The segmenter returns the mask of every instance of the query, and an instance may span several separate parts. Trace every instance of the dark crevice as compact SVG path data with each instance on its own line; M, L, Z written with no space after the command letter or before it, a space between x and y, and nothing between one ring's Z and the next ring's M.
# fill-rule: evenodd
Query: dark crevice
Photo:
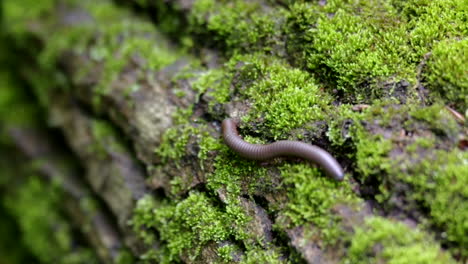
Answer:
M9 260L14 261L18 261L16 263L38 263L38 260L34 256L29 250L25 244L23 240L22 232L18 224L18 219L15 219L15 217L8 213L7 209L4 207L3 202L0 202L0 247L2 250L2 258L7 264ZM3 194L0 190L0 201L4 200ZM13 244L11 240L15 241Z

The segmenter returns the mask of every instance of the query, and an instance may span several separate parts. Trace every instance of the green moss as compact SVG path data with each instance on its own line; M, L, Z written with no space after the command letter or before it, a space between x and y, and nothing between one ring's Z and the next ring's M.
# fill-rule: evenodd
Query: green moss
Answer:
M66 27L59 27L50 32L39 32L47 40L47 44L39 56L39 60L43 69L54 70L58 60L64 51L72 51L77 54L89 56L89 60L87 65L82 65L75 74L77 80L83 77L99 68L99 83L96 85L94 103L96 107L100 107L100 96L109 92L112 82L118 78L125 66L129 65L130 61L137 60L141 70L140 75L146 78L146 71L155 71L175 61L181 55L180 51L170 47L169 43L159 35L150 22L141 19L137 19L127 10L119 8L111 2L104 1L97 4L90 1L81 1L78 6L91 15L91 19L84 19L80 22ZM70 5L77 5L71 1Z
M352 145L350 141L354 136L354 132L355 122L362 120L364 114L353 110L353 105L343 104L336 107L330 108L327 114L329 120L329 126L328 130L326 134L331 143L332 144L337 146L344 147ZM352 156L354 153L349 153L348 155Z
M169 48L169 44L162 39L148 21L140 20L134 18L125 10L116 8L112 3L105 2L98 5L92 4L88 5L89 10L94 17L98 22L98 28L93 27L93 32L98 31L100 36L89 52L94 61L103 62L103 68L100 79L95 91L97 92L94 102L97 107L100 103L99 95L108 94L110 85L119 75L132 58L138 58L140 61L141 72L142 76L146 77L145 71L155 71L175 61L179 55L175 50ZM95 66L93 63L88 71L94 71Z
M237 56L232 58L228 65L235 74L234 87L239 93L240 98L251 104L251 108L247 115L243 117L244 122L257 122L257 132L261 132L266 136L272 137L276 139L283 137L293 129L299 127L307 122L319 121L325 118L324 113L331 101L331 97L322 91L309 74L303 71L289 67L284 61L256 54L247 56Z
M425 77L427 81L427 85L431 90L432 93L442 98L451 105L455 105L458 110L465 111L468 105L468 50L468 39L464 39L459 41L444 41L437 44L434 48L427 64L427 69L425 72Z
M214 0L198 0L194 2L192 9L192 19L194 24L202 25L205 21L205 17L207 13L216 8L216 1Z
M271 184L268 184L267 170L257 165L256 162L240 158L236 155L234 155L224 147L221 153L218 153L215 159L215 170L207 179L207 187L214 191L221 189L227 190L228 196L232 199L236 199L241 193L246 192L253 191L256 189L261 188L267 190L271 188Z
M412 193L409 194L411 198L421 202L423 206L429 209L430 221L435 225L444 229L447 241L457 244L457 247L452 248L453 253L468 256L468 241L467 237L468 231L468 205L466 202L468 198L468 192L465 187L468 182L468 164L465 163L468 159L468 154L457 149L450 152L442 151L435 151L417 163L398 159L399 166L400 170L392 170L392 172L398 175L398 179L409 184L414 188ZM410 159L413 160L417 158L417 154ZM408 178L407 175L413 175ZM407 168L403 170L400 168Z
M7 197L4 202L9 211L19 220L19 225L22 232L22 238L25 244L38 259L45 263L59 262L60 263L97 263L97 260L90 249L77 245L73 239L73 231L65 218L60 213L57 209L62 201L62 195L59 189L54 185L48 185L40 181L38 177L30 177L14 196Z
M271 251L266 251L262 249L253 249L248 251L247 250L245 258L241 260L240 264L251 264L262 263L275 264L288 263L285 261L280 259L280 257L277 252Z
M171 137L174 141L159 150L159 155L172 155L171 160L177 160L188 154L186 150L189 142L201 146L197 156L202 162L210 156L217 153L214 159L214 172L207 172L207 182L206 187L209 193L224 193L222 210L218 206L218 202L202 193L190 191L189 198L161 204L150 198L141 200L132 222L135 227L141 229L142 226L156 228L161 235L161 239L167 243L167 248L157 252L149 252L145 256L150 259L157 259L162 262L175 260L184 252L194 259L198 256L202 247L208 243L234 239L242 242L247 249L246 257L242 260L246 263L254 263L258 260L277 259L277 253L265 251L259 247L257 239L245 231L246 226L250 221L240 203L238 197L243 193L253 193L259 190L273 190L267 179L266 169L260 167L254 162L233 157L231 151L220 142L221 139L215 139L207 133L187 125L188 132L176 133ZM173 195L179 195L190 190L179 176L170 181L173 186ZM222 249L219 253L222 261L228 261L231 247ZM155 240L153 232L144 231L139 235L148 242ZM197 230L207 225L209 221L213 227L202 231ZM171 154L167 154L166 150L178 150ZM187 215L182 215L187 213L189 207L192 213ZM198 141L190 141L194 138Z
M316 3L297 3L292 5L285 31L291 40L288 44L288 51L296 59L296 63L316 72L319 79L348 92L348 97L358 101L368 98L382 97L383 92L379 82L385 80L397 80L406 79L414 84L417 74L417 66L427 52L431 51L434 44L441 40L464 36L467 32L466 17L462 11L463 1L458 0L446 1L328 1L324 6ZM399 12L407 15L406 19L400 19Z
M209 104L220 103L226 103L229 98L229 89L230 83L232 78L229 73L222 69L213 69L203 74L194 82L192 84L192 88L200 94L207 92L210 97L213 97L214 101L210 101Z
M221 111L222 105L228 102L230 97L230 88L232 80L232 73L225 68L218 69L213 69L206 72L200 75L199 78L192 83L192 88L197 92L199 96L203 95L203 100L207 101L208 107L207 112L214 117L219 118L223 118L223 111Z
M435 137L431 137L429 136L426 138L416 138L414 142L414 143L411 144L407 146L406 151L409 153L415 153L420 150L424 149L428 149L435 146L436 141Z
M233 245L227 245L220 247L217 252L219 257L226 262L232 261L234 260L233 256L236 252L240 250L237 246Z
M282 263L277 252L264 249L253 240L248 239L249 235L245 231L245 226L249 220L242 211L237 210L238 206L232 206L229 202L223 210L218 207L218 202L203 193L192 191L187 198L180 201L164 202L157 202L148 195L138 202L136 211L131 223L140 236L148 242L154 241L154 235L153 228L158 230L159 238L165 242L160 250L152 250L145 254L145 260L156 260L162 263L171 263L179 261L182 255L195 262L203 247L213 243L219 246L218 250L219 262L227 262L232 261L233 255L240 250L239 246L233 245L223 246L219 243L235 240L246 248L244 256L240 255L241 259L240 263Z
M180 166L181 160L186 159L193 159L197 157L200 163L200 168L204 169L204 163L215 155L216 152L222 148L222 144L219 138L215 139L210 133L205 125L193 126L186 120L179 125L170 128L164 133L160 144L155 151L156 155L162 160L160 166L167 166L170 162L174 162L176 166ZM190 188L190 182L186 182L182 177L176 177L171 180L171 191L174 195L185 192L187 188ZM196 153L188 149L195 146L199 147Z
M172 117L173 119L173 123L176 125L181 125L188 124L191 116L192 116L193 112L193 106L192 106L185 109L183 108L177 108Z
M365 226L361 227L357 227L356 233L353 235L348 253L350 263L388 263L403 264L416 263L420 264L439 263L456 263L448 254L443 253L438 244L429 236L417 229L412 229L401 223L392 221L379 217L367 218Z
M460 151L452 140L457 138L461 132L461 128L445 109L443 105L434 105L422 108L410 105L406 106L397 106L387 105L381 108L377 104L378 112L371 107L356 120L351 136L356 148L356 165L362 181L366 182L370 179L377 180L380 194L376 196L377 200L386 207L391 207L391 201L395 194L407 189L412 191L405 191L404 196L397 198L406 201L404 205L399 205L404 211L423 210L429 212L426 216L429 227L437 227L443 230L442 241L451 245L451 251L456 255L466 256L468 253L465 249L467 245L466 235L468 231L465 224L468 217L464 212L468 211L465 205L468 195L462 186L466 185L468 167L466 163L467 157L464 152ZM414 136L403 136L400 131L407 131L408 135L415 132ZM387 115L393 116L391 120L384 121ZM387 126L393 130L385 130Z
M247 264L266 263L271 264L290 263L294 263L285 260L281 260L281 256L277 252L273 250L269 251L259 247L248 248L242 258L238 261L234 261L233 256L240 253L240 247L233 245L227 245L219 248L218 250L218 254L224 263L230 263L235 262L243 264Z
M29 23L34 19L51 11L55 4L54 0L39 1L30 0L19 3L13 0L9 0L5 1L2 1L3 17L4 21L9 24L7 28L9 32L16 33L20 33L25 31Z
M356 4L342 4L338 1L328 1L324 7L315 4L296 4L292 6L291 12L288 17L288 23L286 31L295 42L290 46L290 51L297 56L298 63L304 65L309 69L315 72L318 77L354 95L358 101L373 96L379 96L380 91L375 90L376 86L370 85L360 88L356 88L368 81L373 82L395 76L399 79L410 79L415 77L411 75L412 69L404 59L410 49L404 45L406 41L404 28L400 27L398 23L393 24L389 21L394 19L392 9L384 11L377 8L373 9L363 1L356 2ZM331 12L334 16L327 16Z
M359 199L352 191L349 184L346 182L339 183L324 176L318 168L314 168L307 164L302 164L294 165L286 164L280 168L284 183L286 184L288 192L288 203L286 208L284 214L290 218L293 226L300 226L308 223L312 223L318 228L325 243L333 243L343 232L339 227L340 219L331 211L335 205L344 204L349 206L358 205Z
M426 0L413 0L409 1L393 0L392 4L396 6L407 19L405 26L407 30L409 44L412 49L411 59L421 60L416 57L426 54L440 41L466 37L468 33L468 26L466 22L467 17L466 10L466 2L463 0L451 0L447 1L443 0L430 1Z
M220 150L222 147L223 142L220 142L220 139L216 139L207 133L206 133L202 135L202 136L199 143L200 151L199 149L198 157L200 160L202 162L208 159L208 157L214 153L216 151Z
M193 82L193 87L208 103L207 113L218 120L224 118L222 109L229 101L245 105L242 125L262 137L245 137L252 142L266 142L272 139L291 137L292 130L320 122L329 124L328 137L339 151L348 148L353 149L347 155L352 161L359 180L377 180L381 194L377 198L384 206L394 190L403 184L412 190L404 199L417 201L431 215L430 224L444 230L442 240L455 245L458 255L465 246L466 221L464 201L467 197L463 191L466 157L463 152L453 150L454 139L460 132L459 126L442 111L443 104L419 109L411 105L395 107L395 102L372 102L373 106L362 113L353 112L350 105L330 106L334 98L323 91L337 87L342 94L340 101L363 101L384 95L382 82L406 79L415 84L418 67L424 54L433 51L423 72L425 84L436 97L451 101L460 109L464 110L466 92L463 59L466 40L456 40L466 35L466 17L462 12L463 0L441 1L414 0L410 1L328 1L324 6L316 2L290 1L288 11L259 2L197 0L189 12L189 31L212 41L227 55L258 52L252 55L234 55L223 68L210 70ZM203 126L191 126L188 120L192 113L190 109L178 111L174 119L177 126L164 134L161 145L156 151L162 166L171 166L171 162L198 157L202 164L217 155L213 162L214 170L207 173L207 194L191 192L186 199L180 197L191 190L180 176L172 179L176 202L142 201L133 222L135 226L149 228L140 235L148 243L160 239L168 244L159 251L150 251L144 258L169 262L177 260L185 251L195 259L203 245L230 237L243 238L246 254L242 261L249 263L273 263L278 260L277 252L256 247L251 238L243 236L242 227L247 221L238 200L238 196L274 192L274 187L266 168L240 158L225 147L220 139L212 137ZM91 5L91 1L85 4L87 10L96 19L62 31L48 32L50 40L41 58L42 64L53 68L62 51L72 46L75 53L88 55L91 63L77 76L82 76L101 67L102 81L98 84L96 102L129 63L135 59L142 68L141 77L146 78L146 71L158 70L176 59L179 53L168 48L158 37L149 23L125 19L130 15L109 3ZM312 223L320 228L320 234L331 242L340 235L339 220L331 214L331 209L339 202L351 204L357 200L346 183L336 184L321 176L320 170L308 167L286 165L281 168L290 196L288 206L283 213L289 217L294 225L306 225ZM410 253L418 254L425 249L429 251L421 259L437 254L436 247L416 245L411 242L418 239L412 237L389 247L392 253L381 255L384 260L392 259L394 263L405 263L409 255L400 251L406 245ZM182 20L177 7L157 0L158 18L167 33L180 28ZM366 226L374 236L393 237L395 224L382 222ZM356 239L356 262L376 237L362 238L366 231L360 232ZM112 134L104 123L93 126L94 135L104 143ZM283 50L285 44L288 51L286 57L305 70L294 69L286 61L270 55ZM226 246L219 249L220 258L228 262L235 247ZM224 206L208 195L216 192L225 194ZM401 131L416 134L402 143L397 135ZM178 40L188 48L194 44L183 34ZM215 223L206 230L199 229L209 221ZM219 220L235 223L237 230ZM379 226L386 230L385 234L376 234ZM442 146L447 150L428 151ZM138 1L144 5L151 5L150 1ZM193 146L201 148L194 154ZM398 233L405 229L397 225ZM283 26L285 14L288 20ZM176 95L184 97L180 90Z
M102 36L90 52L95 60L104 62L104 67L98 90L105 93L107 87L121 72L128 62L133 56L137 56L144 61L141 71L149 70L153 71L158 70L167 65L175 61L177 54L166 46L154 36L154 29L148 26L147 22L141 21L119 21L116 17L113 25L108 25L100 30L106 35ZM123 42L117 41L121 36L125 37ZM146 34L153 37L145 37Z
M164 163L170 160L176 161L181 159L186 153L186 148L188 143L191 136L196 135L200 131L195 127L194 127L189 124L185 124L177 127L172 127L165 131L161 139L161 143L155 151L156 154L161 158Z
M460 132L460 127L456 121L446 109L444 105L439 104L435 104L426 108L415 107L412 109L410 109L410 115L415 119L423 122L427 125L429 129L437 135L441 135L446 136L450 138L456 138ZM412 123L407 122L407 126Z
M211 34L211 38L217 43L221 44L226 47L228 52L238 51L269 50L274 42L273 36L275 35L275 21L271 18L281 16L279 11L273 10L264 10L259 3L242 1L238 0L229 2L205 0L197 0L194 4L189 17L190 29L193 33Z
M178 260L181 255L188 256L190 260L195 260L199 255L202 247L211 242L220 242L231 237L241 240L247 235L241 231L246 220L242 217L227 210L225 212L221 210L216 206L217 202L205 194L193 191L187 198L178 202L173 202L157 204L149 195L143 198L138 202L135 214L132 220L132 225L146 241L152 241L154 238L151 232L145 230L153 227L159 231L160 239L166 242L162 254L155 252L151 254L162 263L171 263Z
M357 168L361 174L364 178L364 179L370 176L378 175L388 170L390 165L388 161L388 157L389 153L392 148L392 143L390 140L386 139L379 135L372 136L365 132L362 131L357 133L358 140L356 144L357 152L356 151Z

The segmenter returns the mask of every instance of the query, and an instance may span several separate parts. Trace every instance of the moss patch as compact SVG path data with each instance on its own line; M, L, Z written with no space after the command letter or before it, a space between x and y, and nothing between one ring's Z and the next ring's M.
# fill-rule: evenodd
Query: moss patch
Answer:
M374 111L370 109L361 116L367 122L356 120L353 135L356 148L356 165L361 177L360 181L367 182L371 179L375 180L379 183L377 200L389 210L395 206L408 212L422 210L428 210L426 217L430 224L443 229L442 240L453 245L452 252L456 255L466 255L466 235L468 231L465 224L468 220L465 207L468 195L462 188L466 184L468 167L466 163L467 157L466 153L458 149L456 144L461 128L445 109L439 105L424 108L408 106L385 106L381 105L376 109L387 109L383 111Z
M46 15L55 5L55 0L48 0L39 2L33 0L29 0L23 2L20 4L15 1L2 1L2 3L0 11L2 11L4 21L8 22L8 27L6 27L10 32L18 34L24 32L28 27L28 23L32 23L32 20L42 15Z
M460 111L466 111L468 104L468 39L465 39L457 41L444 41L437 44L433 50L427 63L427 69L424 74L426 79L427 84L433 93L455 107Z
M466 223L468 222L468 192L465 187L468 182L468 164L465 163L468 159L468 154L459 150L454 150L450 152L440 151L436 151L430 154L432 156L426 158L418 163L408 164L410 163L400 160L400 168L408 168L405 170L396 172L401 180L412 185L414 189L410 197L421 202L424 206L430 210L430 221L435 225L445 230L444 238L451 243L455 243L458 247L453 249L454 253L458 255L468 256L468 241L467 237L468 231L468 227ZM408 174L413 177L407 177Z
M241 51L264 50L269 50L274 42L276 21L272 18L281 14L275 9L263 9L260 3L253 2L249 2L237 0L228 2L208 0L196 0L192 8L189 17L190 31L196 33L204 35L209 34L212 41L226 47L228 51L234 52Z
M366 220L365 226L357 228L356 232L352 238L349 250L349 262L354 263L416 263L420 264L439 263L456 263L449 255L442 252L439 246L435 243L433 239L417 229L412 229L401 223L378 217L374 217Z
M431 51L432 47L439 41L467 35L466 17L462 11L463 1L449 1L356 1L352 2L334 1L328 1L324 6L317 3L298 3L292 5L285 31L290 37L291 41L288 46L288 50L296 59L296 63L314 71L320 79L347 92L347 98L359 101L368 98L382 97L382 87L378 86L379 80L399 80L404 79L414 82L417 74L416 67L423 58L424 54ZM406 15L405 20L398 17L402 13Z
M323 120L324 116L323 112L329 105L331 101L331 97L322 92L320 88L309 74L300 70L288 67L284 62L279 60L258 55L256 56L234 57L231 62L238 61L236 68L236 73L240 76L235 84L241 97L252 105L250 112L242 120L259 123L257 129L274 138L284 137L287 132L308 122Z
M292 165L288 164L281 167L281 173L288 190L288 201L287 206L283 214L290 218L293 226L299 226L311 223L317 227L325 243L333 244L343 232L339 227L340 219L330 210L335 206L339 204L345 204L349 206L357 205L361 201L351 190L349 183L345 182L337 182L324 176L319 169L306 164Z
M332 99L328 94L324 93L307 72L292 68L285 62L281 60L265 56L260 54L235 56L221 69L212 70L201 75L193 84L194 89L203 94L202 98L207 101L208 107L207 112L220 119L225 117L220 112L229 100L250 106L243 117L244 122L256 122L256 132L260 132L265 136L275 138L286 137L288 132L308 122L320 121L325 118L324 112L328 107Z
M45 30L46 26L38 27L43 31L33 32L47 40L47 44L37 57L45 75L60 78L55 70L58 59L62 56L64 51L69 51L86 56L90 59L86 61L89 65L81 65L74 77L78 80L89 73L100 73L99 82L95 88L96 94L94 102L97 107L100 103L100 95L105 94L109 91L110 84L121 74L122 70L133 61L139 64L142 76L146 75L146 71L155 71L175 61L180 55L180 51L170 47L169 43L157 33L151 23L142 19L135 18L129 11L118 7L111 2L104 1L97 4L91 1L80 1L78 5L75 1L69 0L67 8L73 8L83 17L78 22L62 21L58 19L46 22L52 25L61 25L68 22L68 26L55 27L51 25L52 30ZM9 25L16 25L15 19L20 19L24 22L30 19L37 19L45 12L53 12L55 7L52 0L46 3L26 5L12 1L6 1L5 20ZM36 74L36 93L43 98L49 98L49 90L56 85L50 84L50 77L46 79L42 78L40 74ZM29 12L31 6L40 6L39 11ZM22 16L17 18L16 13L27 15L27 19ZM22 29L26 31L26 27L22 24ZM25 6L29 6L26 11Z
M223 212L216 205L216 201L202 193L195 192L190 193L188 197L182 201L163 203L158 205L149 195L138 202L136 211L132 221L133 226L140 232L140 236L144 237L148 241L154 239L145 231L141 231L141 227L148 228L155 228L159 231L160 239L166 242L161 252L155 252L151 253L158 260L162 263L171 263L178 260L181 255L188 257L194 261L200 253L201 248L209 242L220 242L231 237L241 240L247 236L242 231L242 226L246 220L243 215L232 214L228 211Z

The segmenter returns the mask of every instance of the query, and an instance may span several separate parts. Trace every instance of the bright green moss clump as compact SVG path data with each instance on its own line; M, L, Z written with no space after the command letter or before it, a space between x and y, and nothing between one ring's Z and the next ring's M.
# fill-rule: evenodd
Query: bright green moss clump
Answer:
M254 111L249 117L255 120L264 119L263 125L268 129L272 131L275 138L282 134L300 126L309 121L314 121L323 120L324 117L322 111L331 102L330 97L320 91L319 86L315 84L308 74L299 70L293 69L288 69L278 65L273 65L267 68L265 78L258 81L248 88L247 93L250 98L254 103Z
M174 127L168 129L162 136L161 143L155 151L156 155L157 155L161 158L163 163L164 163L170 160L178 162L187 152L187 147L189 140L201 137L202 135L202 130L189 124L185 124Z
M239 230L246 221L242 216L230 213L230 211L222 211L216 205L216 201L202 193L192 191L186 199L178 202L163 203L158 205L149 195L138 202L136 211L132 223L133 225L147 241L154 240L148 232L140 228L156 228L159 232L160 239L166 242L164 246L163 252L152 252L151 255L162 263L171 263L178 260L183 255L194 261L200 253L201 248L210 242L220 242L231 237L241 240L246 238L246 234Z
M401 223L392 221L378 217L373 217L366 220L365 226L357 228L356 232L352 238L348 254L349 259L347 263L359 264L370 263L418 264L427 264L438 263L443 264L456 262L447 254L443 253L438 245L429 236L417 229L413 229Z
M228 51L247 51L269 49L274 41L275 29L275 22L274 17L278 17L279 12L273 9L269 10L263 9L259 3L239 0L227 2L223 1L205 0L197 0L192 8L189 18L191 26L190 31L203 35L209 34L214 41L226 47Z
M379 81L400 80L404 79L414 83L417 77L417 67L423 59L424 54L428 53L438 41L466 36L468 34L467 17L462 7L467 5L461 0L418 1L329 1L323 6L317 3L298 3L292 5L285 31L291 40L288 44L288 50L295 59L296 63L314 71L319 79L347 92L347 98L359 101L365 99L383 96ZM404 13L403 20L399 12Z
M219 207L217 201L203 193L192 191L187 198L180 201L162 202L157 202L149 196L144 197L138 202L134 217L131 222L135 229L146 242L153 242L155 238L153 228L158 231L159 237L164 243L160 250L151 250L141 257L145 260L156 260L160 263L173 263L179 261L182 256L184 260L197 261L203 247L211 245L217 247L217 263L226 263L233 260L233 255L240 259L239 263L249 264L258 263L282 263L279 253L273 250L266 250L253 241L248 239L249 235L243 231L248 220L244 214L235 210L228 204L226 208ZM237 244L221 245L228 241L237 241ZM241 250L240 244L247 250Z
M348 183L346 182L339 183L323 175L318 169L306 164L293 165L287 164L281 167L281 173L284 180L284 183L288 185L288 196L289 200L284 214L290 218L294 226L300 226L308 223L312 223L319 229L324 242L329 243L333 243L344 232L338 228L340 219L330 211L335 205L344 204L348 206L357 205L360 200L352 191Z
M317 3L305 4L296 4L292 6L292 10L288 17L288 26L286 30L289 31L294 42L290 47L290 52L298 54L297 63L304 65L322 79L350 93L355 95L356 99L360 100L378 95L378 91L370 90L374 87L368 85L361 88L356 87L370 81L375 83L380 79L388 78L393 75L400 79L406 79L411 78L411 69L405 59L410 49L405 46L406 39L404 32L393 15L393 10L387 5L388 10L375 8L361 1L350 4L344 4L339 1L327 1L327 5L320 7ZM329 16L330 12L334 16Z
M268 177L266 168L263 168L257 165L255 161L248 160L241 158L224 147L215 159L215 171L209 175L207 186L214 191L221 189L227 190L229 199L237 199L237 197L243 193L249 193L251 194L257 190L261 189L264 191L272 191L272 184L268 182L269 177Z
M446 100L448 104L456 106L459 111L466 111L468 104L468 38L457 41L446 41L438 43L432 52L427 63L427 69L425 74L427 85L433 93Z
M323 111L328 108L332 100L330 96L322 91L311 76L306 72L289 67L284 61L257 54L246 56L237 56L232 58L228 65L232 70L235 76L233 81L234 89L239 93L238 98L244 100L250 104L251 108L247 115L243 117L244 121L257 123L257 132L261 132L265 136L277 139L283 137L293 129L301 126L308 122L320 121L325 118Z

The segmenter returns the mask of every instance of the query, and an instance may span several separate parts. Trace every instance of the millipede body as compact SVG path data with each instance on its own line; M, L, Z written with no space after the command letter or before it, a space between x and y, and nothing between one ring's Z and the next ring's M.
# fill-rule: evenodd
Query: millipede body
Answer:
M292 156L302 158L318 165L325 171L327 175L339 181L343 180L344 174L343 169L333 156L331 156L328 152L317 146L298 141L281 140L270 144L252 144L245 141L239 136L237 129L237 125L235 121L228 118L223 121L222 124L223 137L226 144L233 150L241 156L249 159L258 160L266 160L283 156Z

